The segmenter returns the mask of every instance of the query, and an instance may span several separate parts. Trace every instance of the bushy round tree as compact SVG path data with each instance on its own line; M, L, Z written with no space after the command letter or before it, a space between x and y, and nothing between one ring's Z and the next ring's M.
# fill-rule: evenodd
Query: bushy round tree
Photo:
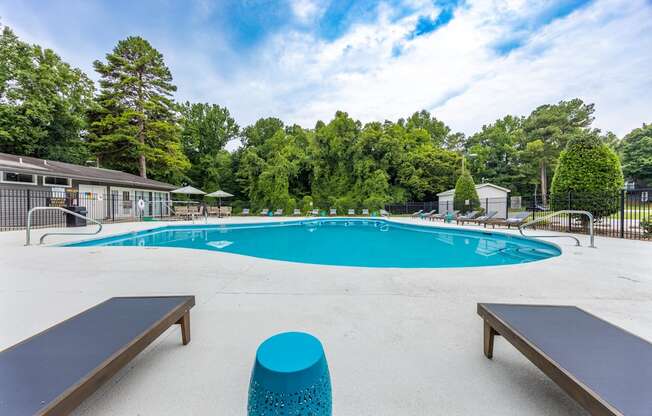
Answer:
M554 210L570 209L590 211L595 218L608 216L618 211L619 203L618 195L624 184L623 175L619 159L615 152L605 145L595 133L585 132L572 137L567 144L566 149L561 152L556 170L553 178L551 190L551 203Z
M463 213L479 208L480 204L479 197L476 190L474 181L469 172L465 170L456 182L454 198L454 209L462 212Z

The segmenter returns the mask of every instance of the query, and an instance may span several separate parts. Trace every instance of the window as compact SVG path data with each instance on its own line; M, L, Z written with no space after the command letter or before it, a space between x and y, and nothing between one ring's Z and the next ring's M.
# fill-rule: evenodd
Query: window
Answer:
M27 174L12 172L2 172L2 178L1 182L12 183L31 184L36 185L36 180L35 176L31 174Z
M61 177L45 176L44 175L43 180L44 185L55 186L60 186L67 187L71 186L70 180L69 178Z
M123 191L123 201L129 201L130 199L130 192L128 191Z

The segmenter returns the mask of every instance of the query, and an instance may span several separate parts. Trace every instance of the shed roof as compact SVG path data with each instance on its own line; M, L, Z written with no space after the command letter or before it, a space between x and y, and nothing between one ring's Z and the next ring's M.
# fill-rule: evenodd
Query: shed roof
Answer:
M500 190L504 192L509 193L512 191L508 189L491 183L483 183L475 186L476 190L478 190L485 187L491 187ZM455 189L451 189L437 194L437 196L443 196L454 195L455 191Z
M94 181L136 187L144 187L148 189L171 190L177 186L116 170L76 165L68 163L48 160L31 157L14 155L5 153L0 153L0 170L9 170L14 172L27 173L41 175L47 175L60 176L78 180Z

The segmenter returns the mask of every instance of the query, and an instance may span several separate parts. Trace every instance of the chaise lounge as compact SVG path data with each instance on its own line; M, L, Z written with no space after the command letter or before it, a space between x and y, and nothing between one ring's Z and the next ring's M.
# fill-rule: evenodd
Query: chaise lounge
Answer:
M462 215L457 216L456 218L456 222L458 225L461 221L463 225L464 221L470 221L478 216L480 212L474 210Z
M513 214L505 219L492 219L484 223L485 228L488 225L492 225L492 228L495 228L496 225L500 225L507 226L509 230L512 226L518 227L526 222L531 214L529 211L523 211Z
M501 335L592 415L625 415L640 416L652 414L652 344L647 341L574 306L494 304L478 303L476 312L484 319L484 355L491 360L493 356L495 336Z
M481 215L475 218L459 220L458 223L461 223L463 226L465 222L471 223L475 223L479 225L483 224L490 220L498 214L498 212L496 211L489 211L489 212L483 215Z
M0 415L6 416L23 415L67 415L171 326L179 323L184 346L190 342L190 330L189 311L195 304L195 296L164 296L160 297L120 297L112 298L0 352Z

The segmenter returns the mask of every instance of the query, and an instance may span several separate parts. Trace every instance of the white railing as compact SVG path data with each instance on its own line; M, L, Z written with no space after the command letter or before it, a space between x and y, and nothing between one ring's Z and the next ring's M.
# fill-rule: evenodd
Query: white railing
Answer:
M39 244L42 244L45 237L51 235L95 235L101 232L102 228L102 224L100 222L93 219L74 212L70 210L60 207L34 207L29 210L27 218L26 237L26 246L29 246L31 243L31 223L32 215L35 211L50 210L58 210L63 212L94 223L98 225L98 229L94 232L51 232L43 234L39 240Z
M580 240L574 236L565 234L561 235L542 235L536 236L530 235L526 236L523 232L524 229L530 226L546 220L560 214L571 214L586 215L589 220L589 227L590 243L589 247L595 248L594 241L594 230L593 226L594 220L593 216L589 211L573 210L560 210L539 218L537 218L519 226L519 230L520 234L527 237L542 238L570 238L576 241L576 246L581 246Z

